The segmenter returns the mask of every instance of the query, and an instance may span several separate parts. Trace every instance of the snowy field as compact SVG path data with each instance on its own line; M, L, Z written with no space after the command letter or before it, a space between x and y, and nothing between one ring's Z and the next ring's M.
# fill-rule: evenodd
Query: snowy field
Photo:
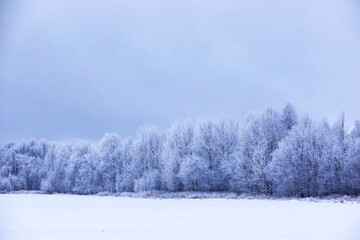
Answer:
M183 199L179 200L171 199L137 199L118 197L59 195L13 194L0 194L0 240L7 240L67 240L131 239L152 239L156 240L183 239L252 239L281 240L285 239L348 240L360 240L360 203L311 202L292 200L241 200L219 199Z

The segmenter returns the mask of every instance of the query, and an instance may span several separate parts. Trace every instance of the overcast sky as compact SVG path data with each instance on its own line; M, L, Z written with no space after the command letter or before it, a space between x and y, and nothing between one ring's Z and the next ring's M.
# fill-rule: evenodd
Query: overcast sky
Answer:
M261 110L269 106L279 110L288 102L293 104L300 115L307 113L315 120L319 121L326 117L333 123L344 110L349 126L356 119L360 119L360 2L356 0L308 0L296 1L256 0L242 1L234 0L208 1L178 0L174 1L144 0L114 1L67 0L0 0L0 144L13 140L45 137L52 140L68 140L74 138L97 140L106 132L115 132L124 137L135 134L139 125L154 124L165 130L176 120L206 116L221 116L242 122L248 112Z

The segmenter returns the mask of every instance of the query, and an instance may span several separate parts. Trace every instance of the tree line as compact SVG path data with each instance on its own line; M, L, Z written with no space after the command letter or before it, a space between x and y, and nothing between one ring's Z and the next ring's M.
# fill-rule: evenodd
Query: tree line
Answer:
M5 192L20 190L39 190L51 193L95 194L101 192L134 192L159 190L166 191L222 191L251 194L264 194L268 195L305 197L337 194L360 195L360 122L356 121L351 132L346 128L343 114L333 126L326 122L316 123L306 116L299 120L293 107L288 103L280 113L270 108L258 114L249 114L244 124L240 125L236 121L206 118L194 122L188 120L177 122L167 131L160 131L155 127L141 127L134 138L121 139L116 133L107 133L97 144L81 140L70 143L51 142L43 139L26 141L19 144L11 143L7 144L0 149L0 191Z

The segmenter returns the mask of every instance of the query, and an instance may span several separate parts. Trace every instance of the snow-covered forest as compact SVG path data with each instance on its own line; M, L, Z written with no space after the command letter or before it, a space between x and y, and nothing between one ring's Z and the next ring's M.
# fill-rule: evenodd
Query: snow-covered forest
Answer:
M270 109L258 114L249 114L244 124L240 124L234 121L207 118L193 122L189 120L177 122L168 131L160 131L155 127L141 127L134 138L121 139L116 133L107 133L98 144L81 140L70 143L51 142L43 139L26 141L19 144L9 143L0 148L0 191L5 192L21 190L39 190L49 192L83 194L151 191L155 190L172 191L220 191L253 194L304 197L337 194L360 195L360 124L358 120L352 128L347 128L343 115L332 125L326 122L315 123L308 116L299 119L292 105L288 104L280 112Z

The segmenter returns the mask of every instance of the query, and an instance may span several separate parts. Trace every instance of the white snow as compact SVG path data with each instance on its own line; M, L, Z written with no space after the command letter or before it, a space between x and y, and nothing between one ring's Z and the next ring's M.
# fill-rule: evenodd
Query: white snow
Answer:
M137 199L118 197L82 196L68 195L10 194L0 195L0 240L56 240L127 239L152 239L156 240L183 239L240 239L259 239L274 240L293 239L356 240L360 239L360 203L311 202L292 200L241 200L219 199L166 199Z

